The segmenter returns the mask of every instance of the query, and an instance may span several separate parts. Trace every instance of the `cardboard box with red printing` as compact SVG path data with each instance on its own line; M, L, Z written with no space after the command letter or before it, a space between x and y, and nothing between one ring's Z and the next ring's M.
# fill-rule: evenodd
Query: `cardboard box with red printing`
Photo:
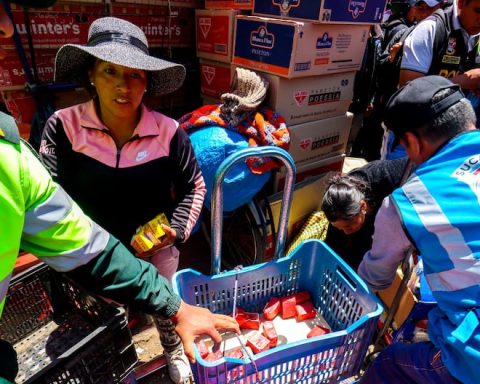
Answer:
M231 62L233 47L233 36L235 16L240 12L236 10L196 10L195 14L196 36L196 42L197 56L202 58L229 63Z
M237 65L290 78L354 71L360 69L370 26L364 25L314 24L315 23L250 16L238 15L236 19L234 46L234 52L232 62Z
M253 0L205 0L205 7L208 9L234 9L249 10L253 9Z
M338 172L342 171L343 161L346 155L336 155L319 158L308 161L306 161L297 167L297 175L295 179L295 183L298 183L312 177L320 175L327 172ZM282 190L285 183L286 174L284 168L283 168L275 174L273 181L273 192L278 192Z
M254 5L253 14L271 17L277 17L293 19L304 21L311 21L325 23L361 23L368 24L381 23L387 0L287 0L255 0Z
M233 74L232 68L230 64L202 59L200 59L200 73L201 95L207 97L219 100L222 94L230 91Z
M140 27L144 31L150 47L191 47L195 40L193 21L195 9L186 7L169 7L168 5L148 4L139 4L115 3L111 5L111 16L118 17L127 20Z
M353 117L352 113L343 114L345 115L295 125L287 127L290 133L290 143L289 152L296 163L297 167L301 166L304 162L339 154L345 153Z
M7 89L15 86L23 89L27 80L26 74L16 50L8 50L5 59L0 62L0 89ZM55 49L34 49L35 61L38 78L41 82L52 82L54 75L54 67L55 57L57 50ZM29 50L25 52L30 69L33 76L32 62Z
M258 73L268 79L270 83L266 100L268 105L284 117L288 126L343 115L346 113L351 103L353 95L353 90L355 71L325 76L317 76L288 79L275 75L263 73Z
M96 19L104 16L104 6L101 4L92 4L88 3L80 4L75 4L56 4L51 7L44 9L30 9L29 13L30 29L34 48L57 48L61 45L68 43L77 44L83 44L87 41L88 31L91 23ZM15 26L25 47L28 47L27 28L25 22L23 7L12 5L12 13ZM3 44L11 47L15 47L13 39L8 39Z

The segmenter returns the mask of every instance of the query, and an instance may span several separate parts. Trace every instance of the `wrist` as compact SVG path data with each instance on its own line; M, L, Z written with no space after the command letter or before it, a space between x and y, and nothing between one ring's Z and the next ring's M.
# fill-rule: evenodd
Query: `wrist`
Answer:
M182 312L185 307L185 303L181 300L180 301L178 307L175 313L169 317L171 321L175 323L175 325L178 321L178 316L180 312Z

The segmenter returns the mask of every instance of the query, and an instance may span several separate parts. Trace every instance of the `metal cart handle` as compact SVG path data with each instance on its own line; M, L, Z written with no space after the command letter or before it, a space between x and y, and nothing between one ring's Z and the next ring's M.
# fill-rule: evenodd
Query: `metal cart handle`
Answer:
M265 146L242 149L228 156L220 165L215 174L214 185L212 192L211 213L211 229L213 244L211 252L211 269L212 275L219 274L221 266L221 236L223 225L223 181L230 168L241 161L243 161L250 157L271 157L281 160L284 164L287 171L279 220L279 227L277 234L275 253L274 258L277 259L283 254L286 240L287 231L287 227L294 187L296 172L294 161L288 152L280 148L271 146Z

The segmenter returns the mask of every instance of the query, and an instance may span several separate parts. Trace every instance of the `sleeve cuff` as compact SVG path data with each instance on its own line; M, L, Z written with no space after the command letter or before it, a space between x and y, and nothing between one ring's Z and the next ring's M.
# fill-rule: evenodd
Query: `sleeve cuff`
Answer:
M175 316L179 309L181 300L179 296L177 295L173 295L168 299L165 311L165 315L167 318L171 318Z

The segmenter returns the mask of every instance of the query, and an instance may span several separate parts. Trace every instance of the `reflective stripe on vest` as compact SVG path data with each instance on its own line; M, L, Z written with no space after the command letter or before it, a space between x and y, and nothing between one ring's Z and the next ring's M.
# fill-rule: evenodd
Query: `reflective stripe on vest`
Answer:
M75 250L68 252L70 253L56 256L43 256L42 259L47 265L58 271L63 272L72 270L79 266L84 265L97 256L101 252L104 250L110 235L105 230L92 221L92 229L89 237L84 246Z
M436 233L441 232L441 236L437 236L439 242L447 253L454 266L455 270L449 270L437 273L429 273L426 277L432 291L454 291L470 287L480 283L480 266L474 256L472 251L465 242L462 234L458 228L452 226L442 210L430 193L424 184L418 177L414 177L406 184L402 188L407 198L411 203L424 226L429 231L433 224L436 228ZM415 204L415 201L421 201L425 204ZM421 208L428 209L428 212L424 212Z
M25 218L25 224L23 232L26 234L34 235L53 226L66 217L72 209L72 204L66 193L59 187L57 187L47 200L27 212Z

